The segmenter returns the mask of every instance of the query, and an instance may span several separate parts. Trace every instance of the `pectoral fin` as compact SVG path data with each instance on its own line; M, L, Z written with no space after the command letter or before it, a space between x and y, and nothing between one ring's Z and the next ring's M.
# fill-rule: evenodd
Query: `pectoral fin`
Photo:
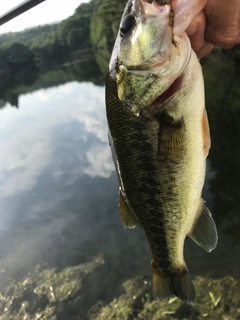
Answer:
M218 239L218 237L215 223L209 210L204 203L204 201L202 201L202 205L201 212L194 224L192 229L188 236L191 237L194 242L195 242L204 249L209 252L210 252L216 247Z
M204 109L202 121L202 125L203 143L204 157L205 159L208 155L211 144L210 133L209 125L208 120L206 109Z
M130 228L134 228L137 224L137 223L136 219L134 215L131 211L128 205L125 200L121 190L121 188L119 188L119 206L120 216L123 223L125 227Z

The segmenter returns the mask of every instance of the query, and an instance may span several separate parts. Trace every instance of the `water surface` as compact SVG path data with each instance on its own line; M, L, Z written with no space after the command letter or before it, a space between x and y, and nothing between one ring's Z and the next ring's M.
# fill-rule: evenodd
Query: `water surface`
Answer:
M55 268L53 274L63 272L69 267L87 265L99 257L98 263L84 276L75 276L75 281L79 286L78 305L84 316L89 308L100 300L107 304L123 292L122 282L137 276L144 279L150 279L150 252L147 242L141 229L128 230L123 227L118 214L118 184L108 144L104 97L104 87L88 82L67 80L65 84L44 89L29 89L30 93L20 94L17 108L5 103L0 111L0 211L0 259L1 263L0 286L3 293L10 294L8 287L13 281L21 283L35 272L36 266L42 271L50 272L51 268ZM207 166L207 175L203 195L212 213L217 225L219 236L218 246L210 255L190 240L186 239L185 256L188 267L193 277L198 276L204 277L208 275L216 279L229 276L239 279L240 274L239 215L239 177L240 157L236 157L240 134L230 134L233 126L237 127L239 116L238 108L228 109L228 117L218 118L218 123L224 129L220 130L216 123L215 107L209 106L210 125L212 129L212 147ZM71 305L66 307L63 319L79 319L75 316L70 318L71 310L75 309ZM46 296L43 305L48 305ZM32 302L35 296L27 299Z

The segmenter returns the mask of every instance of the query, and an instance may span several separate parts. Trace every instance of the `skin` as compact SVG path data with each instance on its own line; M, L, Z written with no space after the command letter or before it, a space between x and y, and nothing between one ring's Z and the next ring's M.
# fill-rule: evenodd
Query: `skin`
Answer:
M240 43L240 0L228 0L226 3L226 0L208 0L203 10L200 11L192 20L186 31L190 39L192 46L196 53L199 59L200 59L206 55L212 50L214 46L222 47L226 49L230 48L236 44Z

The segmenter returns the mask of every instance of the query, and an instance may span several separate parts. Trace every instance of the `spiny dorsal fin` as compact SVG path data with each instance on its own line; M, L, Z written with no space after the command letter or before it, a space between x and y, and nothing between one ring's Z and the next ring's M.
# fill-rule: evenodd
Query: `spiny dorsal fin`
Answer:
M121 190L121 188L119 188L119 206L120 216L123 223L125 227L130 228L134 228L137 224L137 223L136 219L134 215L131 211L128 205L125 200Z
M195 242L204 249L209 252L211 252L216 247L218 239L218 237L215 223L212 217L211 213L207 207L202 200L201 205L201 209L200 214L196 220L193 226L191 232L187 235Z

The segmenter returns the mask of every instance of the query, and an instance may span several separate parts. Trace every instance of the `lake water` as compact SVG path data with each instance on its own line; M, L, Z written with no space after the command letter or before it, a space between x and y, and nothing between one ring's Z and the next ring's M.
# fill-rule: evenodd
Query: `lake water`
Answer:
M89 82L69 82L62 85L20 96L18 109L7 104L0 112L0 255L1 267L0 282L1 292L7 296L11 294L9 287L13 283L23 283L25 279L34 274L36 266L42 271L55 269L56 274L62 272L67 268L87 264L95 261L92 272L86 271L84 277L75 278L76 282L81 281L81 287L74 297L78 296L78 304L82 311L82 320L90 308L100 300L107 304L123 292L122 282L137 276L149 278L150 272L150 250L141 228L130 230L124 228L118 215L118 184L108 144L104 96L104 87L97 86ZM217 225L219 236L218 248L209 254L187 239L186 244L185 256L188 267L193 277L209 275L215 279L230 276L240 279L240 257L239 232L236 228L239 218L234 212L229 213L225 207L219 208L218 203L226 196L221 192L223 185L215 186L220 173L210 158L208 164L207 177L203 195L212 213ZM76 316L71 317L71 307L66 308L63 319L81 319ZM222 163L222 167L227 167L229 163ZM14 319L26 319L17 315ZM233 198L228 201L239 203ZM10 308L19 308L17 304Z

